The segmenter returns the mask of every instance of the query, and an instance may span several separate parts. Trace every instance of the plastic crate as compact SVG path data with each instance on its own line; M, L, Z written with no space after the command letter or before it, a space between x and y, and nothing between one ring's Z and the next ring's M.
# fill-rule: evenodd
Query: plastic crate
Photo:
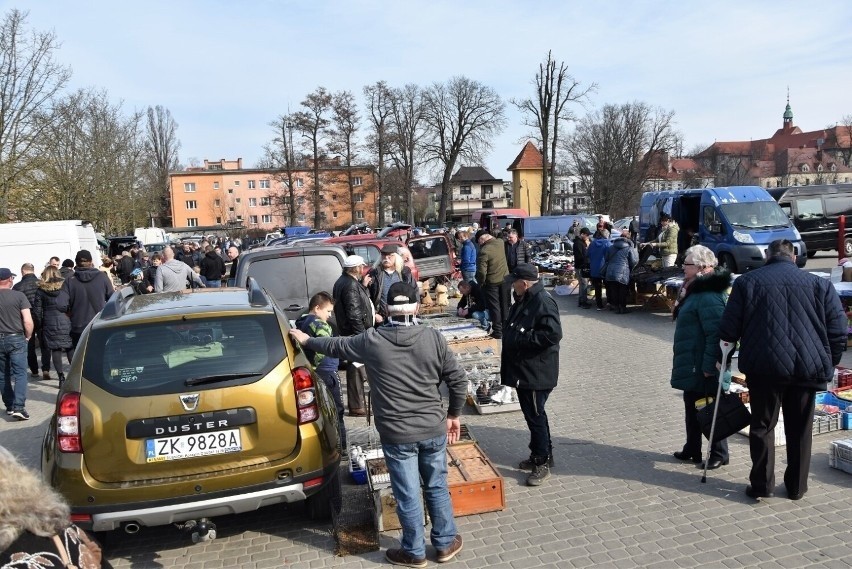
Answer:
M825 433L842 429L841 428L841 417L839 413L834 414L815 414L813 424L813 435Z
M852 430L852 412L846 411L841 413L841 429L846 430Z
M845 440L831 441L829 449L829 467L837 469L852 474L852 439L843 439Z
M852 388L852 370L838 366L837 367L838 372L837 375L837 385L838 389L848 388Z

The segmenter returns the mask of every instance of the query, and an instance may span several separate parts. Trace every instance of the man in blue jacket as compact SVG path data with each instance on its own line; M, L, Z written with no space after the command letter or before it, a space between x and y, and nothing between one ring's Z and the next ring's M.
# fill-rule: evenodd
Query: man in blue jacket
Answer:
M739 370L745 373L749 389L752 415L749 438L752 467L746 494L753 499L774 497L774 432L779 416L779 409L783 411L788 465L784 477L788 499L800 500L806 492L811 455L815 393L825 389L846 346L847 320L839 298L830 281L797 269L793 244L786 239L773 241L768 248L766 265L743 275L735 280L719 329L720 340L731 342L740 341Z

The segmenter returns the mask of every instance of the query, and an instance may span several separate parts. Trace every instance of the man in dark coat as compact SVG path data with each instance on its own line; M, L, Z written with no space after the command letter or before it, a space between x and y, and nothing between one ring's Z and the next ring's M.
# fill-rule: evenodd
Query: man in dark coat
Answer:
M27 344L27 356L28 366L33 377L38 377L39 370L36 346L38 336L42 343L41 355L42 357L42 371L44 379L50 379L50 351L44 348L40 327L36 326L36 329ZM30 263L24 263L21 267L21 277L18 283L16 283L11 289L24 293L31 305L34 306L36 293L38 289L39 281L38 277L34 273L34 265Z
M221 281L226 271L224 262L211 245L208 245L205 250L205 254L200 263L200 274L206 281L206 286L216 288L221 287Z
M513 271L516 266L521 263L528 263L530 259L530 249L528 243L519 237L517 230L508 228L506 237L505 250L507 265L509 272Z
M387 295L391 285L397 282L404 282L412 286L417 286L410 268L404 265L396 244L388 243L381 248L381 257L380 266L371 269L368 273L370 277L369 291L371 300L377 312L377 322L381 323L388 318L387 305Z
M76 347L82 333L91 320L101 311L114 290L113 284L107 274L93 266L91 253L87 250L80 250L77 254L75 260L76 265L73 276L65 279L56 301L57 310L66 313L70 313L71 325L72 354Z
M367 264L360 255L350 255L344 261L343 272L333 286L334 314L339 336L351 336L359 334L374 326L375 319L373 306L367 288L371 282L369 275L362 278L363 267ZM347 400L350 416L366 416L364 384L367 378L363 364L351 361L347 367Z
M807 491L812 444L812 427L816 391L825 390L846 346L847 320L839 298L830 281L797 269L793 244L787 240L776 240L769 245L766 264L735 279L719 330L719 339L730 342L740 341L739 368L746 376L750 393L751 417L749 440L752 465L746 495L755 499L773 496L775 487L774 432L779 416L779 409L783 411L786 440L787 464L784 479L788 499L800 500Z
M552 446L548 418L544 407L552 390L557 384L559 369L559 348L562 337L562 329L558 307L554 299L547 293L539 280L537 268L530 264L520 264L506 279L513 286L516 302L510 309L505 323L501 359L501 383L516 388L521 409L530 431L530 457L520 463L519 468L533 471L526 480L529 486L539 486L550 476L549 469L553 465Z
M579 292L578 299L578 306L587 309L592 306L588 296L590 272L590 264L588 254L588 250L590 242L590 232L588 228L584 227L578 230L578 235L573 242L573 250L575 274L578 281Z

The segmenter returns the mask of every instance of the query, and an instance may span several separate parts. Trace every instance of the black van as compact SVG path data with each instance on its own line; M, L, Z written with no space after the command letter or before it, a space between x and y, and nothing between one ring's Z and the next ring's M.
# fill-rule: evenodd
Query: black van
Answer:
M808 257L813 257L817 251L838 250L839 215L847 215L843 256L848 257L852 256L852 184L837 184L835 185L818 185L774 188L766 190L779 204L799 232L806 246Z

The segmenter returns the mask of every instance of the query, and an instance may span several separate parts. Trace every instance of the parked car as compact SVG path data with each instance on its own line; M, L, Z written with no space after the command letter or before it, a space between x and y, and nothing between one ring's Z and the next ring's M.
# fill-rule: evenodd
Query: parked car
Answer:
M341 457L335 405L323 382L317 379L303 353L289 341L287 317L252 278L245 289L223 288L136 296L130 286L116 292L82 335L70 373L58 393L55 413L49 422L42 449L42 468L45 479L70 503L73 520L87 530L108 531L120 528L134 534L140 527L177 523L196 528L194 539L209 539L215 526L210 517L256 510L274 503L306 501L311 517L327 517L340 502L339 464Z
M846 219L843 243L843 256L848 257L852 256L852 184L832 184L775 188L767 190L792 222L799 233L807 249L807 257L812 258L819 251L837 250L839 245L840 215L845 215Z

